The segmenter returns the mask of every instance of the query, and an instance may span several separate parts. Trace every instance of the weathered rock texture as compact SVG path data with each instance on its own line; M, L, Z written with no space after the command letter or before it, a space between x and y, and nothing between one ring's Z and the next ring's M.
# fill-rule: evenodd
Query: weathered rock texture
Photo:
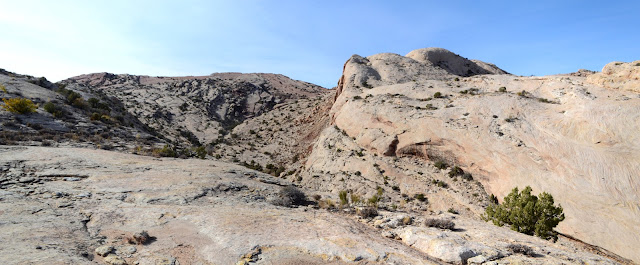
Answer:
M381 216L374 219L359 219L352 215L333 212L311 206L288 208L276 206L269 203L287 182L243 167L210 160L162 159L118 153L111 151L70 148L0 146L0 213L2 217L0 224L0 262L4 264L306 264L430 264L461 263L470 258L482 255L487 261L550 264L582 263L615 264L612 260L589 253L573 242L561 240L555 244L465 218L448 215L441 218L453 218L459 228L453 232L423 227L424 216L393 212L381 212ZM510 252L506 247L511 242L533 247L538 256L528 257ZM138 238L142 231L148 232L149 238L141 244ZM398 222L407 218L415 222Z
M181 77L156 77L99 73L74 77L63 81L71 87L89 91L97 90L123 101L127 109L157 131L169 138L189 142L180 131L187 131L195 135L200 143L208 143L217 139L244 121L270 111L279 104L292 103L301 99L311 99L327 94L327 89L308 83L294 80L282 75L266 74L215 73L209 76Z
M594 84L608 88L624 90L636 92L640 92L640 60L629 63L619 62L613 62L608 64L603 67L602 72L591 75L587 79L588 82Z
M388 205L399 205L403 194L425 193L430 201L425 210L437 211L453 207L465 214L480 215L487 200L482 189L476 191L474 181L479 181L487 192L502 198L513 188L530 185L535 192L547 191L562 205L567 217L557 230L640 262L637 247L640 243L640 167L640 96L636 93L633 75L639 66L615 63L607 66L603 72L589 77L571 76L520 77L506 74L497 68L472 64L443 50L426 49L412 52L405 56L394 54L378 54L365 58L355 55L347 61L330 114L334 125L324 130L307 161L304 184L317 189L332 191L350 189L367 196L374 194L377 185L388 195ZM428 164L439 160L459 166L466 172L472 173L474 182L456 181ZM612 80L598 86L590 83L599 76ZM438 182L445 182L450 188L440 186Z
M601 74L585 71L564 75L537 77L516 77L489 63L467 59L441 48L416 49L406 56L387 53L364 57L354 55L346 62L336 90L329 90L279 75L226 73L199 77L154 77L100 73L74 77L59 84L0 70L0 83L6 87L1 97L26 97L41 105L36 114L18 115L0 111L0 240L0 263L32 264L46 262L128 264L340 264L492 264L501 263L552 264L603 264L632 263L611 251L639 262L640 228L640 133L640 97L637 93L637 64L612 63ZM555 244L480 221L491 192L501 198L513 188L528 185L536 192L548 191L564 207L567 218L557 229L564 234ZM93 149L99 148L146 154L165 146L207 146L207 160L154 158ZM287 208L272 205L281 187L293 184L302 188L311 199L306 206ZM423 226L428 218L452 219L457 228L451 231ZM94 97L101 103L87 106L61 95L72 90L87 100ZM510 244L530 246L536 255L529 256L513 253ZM42 110L44 102L54 102L64 111L61 117ZM378 207L379 216L359 218L369 204ZM338 195L342 190L349 193L349 201L340 210ZM22 147L5 145L42 145L54 147ZM463 172L452 173L452 166L459 166ZM248 168L269 172L273 177Z

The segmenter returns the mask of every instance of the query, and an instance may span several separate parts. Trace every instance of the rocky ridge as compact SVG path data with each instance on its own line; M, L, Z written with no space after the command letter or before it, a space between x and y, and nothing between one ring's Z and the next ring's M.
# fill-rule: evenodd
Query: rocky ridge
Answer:
M628 90L616 90L591 84L594 76L565 75L536 77L521 77L502 73L465 76L451 74L443 69L414 59L416 51L404 56L393 54L378 54L365 58L355 55L346 62L330 114L333 126L322 132L305 166L303 185L334 192L345 189L367 196L374 194L377 187L384 189L387 207L403 204L407 195L425 193L430 204L416 209L440 212L452 207L469 216L477 216L483 212L488 193L503 198L512 188L530 185L536 192L549 191L564 208L567 218L557 229L562 232L611 250L623 256L639 260L634 246L640 244L638 234L639 222L639 164L638 127L640 95ZM447 176L451 169L438 169L432 165L439 160L473 175L473 182ZM603 75L616 76L623 84L631 66L613 63L603 69ZM611 66L620 66L623 73L608 73Z
M331 91L279 75L224 73L201 77L152 77L101 73L75 77L58 84L10 73L1 80L12 97L25 96L41 104L55 97L64 105L58 86L118 107L111 114L126 117L115 127L118 137L96 139L82 135L97 136L114 125L108 120L87 120L94 108L64 107L92 131L50 140L54 147L2 147L0 180L2 213L12 218L0 234L5 238L24 238L1 256L27 263L55 259L72 263L203 264L344 264L487 264L518 263L547 264L587 263L614 264L632 262L598 246L632 259L637 217L636 155L633 121L639 97L628 90L594 84L592 72L542 77L515 77L489 63L467 59L441 48L426 48L402 56L388 53L364 57L354 55L346 62L336 90ZM556 244L490 225L480 219L491 193L503 197L512 187L530 185L537 191L549 191L564 208L568 218L558 229L564 234ZM113 145L115 150L139 153L140 147L156 148L166 144L176 146L206 145L207 161L144 157L100 150L62 148L69 146L100 148ZM51 117L40 109L33 115L0 114L14 123L0 128L5 135L32 129L24 120L45 124L40 116L76 129L74 122ZM289 208L273 205L281 187L293 184L308 194L308 205ZM444 230L423 226L426 220L434 219L454 221L456 230ZM376 198L379 216L361 217L355 215L372 198ZM131 244L126 241L144 229L153 237L148 244ZM340 191L346 191L361 201L337 208ZM625 85L624 67L608 74ZM40 145L42 141L9 140L2 144ZM531 248L531 255L519 254L513 244ZM29 240L27 231L39 231L39 241ZM53 217L66 225L48 227ZM463 171L452 174L454 165ZM275 175L261 174L246 167Z

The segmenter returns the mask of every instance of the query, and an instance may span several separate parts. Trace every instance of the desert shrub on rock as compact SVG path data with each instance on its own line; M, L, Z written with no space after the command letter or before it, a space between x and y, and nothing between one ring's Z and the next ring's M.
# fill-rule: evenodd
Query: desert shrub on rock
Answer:
M456 227L454 222L450 220L433 218L430 218L425 220L425 226L430 227L434 227L447 230L452 230Z
M20 114L26 114L36 112L37 107L31 100L24 98L17 98L7 99L3 98L4 106L3 104L2 108L10 112Z
M456 166L452 167L448 174L450 176L448 177L453 177L463 175L464 173L464 172L459 166Z
M510 225L512 230L530 235L534 235L544 239L550 239L557 240L557 233L552 229L557 226L559 222L563 221L565 217L561 206L555 206L553 197L544 191L539 197L531 194L532 188L528 186L519 193L518 187L514 188L510 194L505 197L502 204L492 204L488 206L485 212L485 220L491 220L495 225L502 226L506 224Z
M177 152L173 148L168 145L165 145L163 148L159 149L154 149L152 153L153 153L154 156L159 157L176 157L178 156Z
M435 167L442 170L448 168L448 166L446 162L442 160L439 160L434 163L434 167Z
M370 218L374 217L378 215L378 212L376 208L372 207L362 207L364 208L360 208L356 209L356 214L359 216L363 218Z
M306 196L302 191L297 188L293 186L285 186L287 187L282 187L278 194L278 196L273 202L273 204L281 206L290 207L296 205L303 205L307 201Z
M43 109L54 116L54 117L59 118L63 116L64 114L63 110L61 109L52 102L46 102L48 103L44 104Z
M507 246L507 250L508 249L514 253L522 254L530 257L534 257L535 256L535 252L529 247L525 245L519 244L511 244Z

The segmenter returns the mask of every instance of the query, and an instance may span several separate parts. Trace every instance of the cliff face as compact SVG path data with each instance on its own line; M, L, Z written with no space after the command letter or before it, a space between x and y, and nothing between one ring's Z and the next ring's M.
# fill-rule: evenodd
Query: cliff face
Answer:
M600 73L585 77L578 75L523 77L510 75L496 67L482 62L472 62L441 49L422 49L403 56L392 54L377 54L366 58L355 55L347 61L330 114L334 127L325 129L307 163L308 185L321 189L334 190L349 188L371 193L378 185L393 193L392 186L397 185L400 193L428 192L431 210L443 210L450 206L465 207L478 214L483 210L469 193L477 192L470 187L458 187L459 192L444 191L430 184L430 179L440 179L439 171L433 171L431 164L439 160L458 165L482 184L487 192L502 198L514 187L532 186L535 192L547 191L564 207L567 218L557 230L639 261L640 257L635 247L640 244L640 177L640 123L640 97L636 92L635 64L610 64ZM364 157L344 156L352 152L365 153ZM362 172L363 177L355 176L355 171ZM348 183L371 183L361 186ZM390 199L389 204L401 202ZM338 142L327 139L344 139Z

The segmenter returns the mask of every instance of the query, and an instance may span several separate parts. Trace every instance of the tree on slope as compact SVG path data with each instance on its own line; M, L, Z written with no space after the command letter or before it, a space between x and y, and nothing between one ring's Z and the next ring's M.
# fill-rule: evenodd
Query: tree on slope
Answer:
M525 234L538 236L544 239L550 239L557 240L557 233L552 229L557 226L565 217L561 206L554 206L554 198L549 194L544 192L538 197L531 194L532 188L528 186L520 193L517 187L512 190L510 194L505 197L502 204L492 204L486 209L484 219L492 221L496 226L510 225L511 229Z

